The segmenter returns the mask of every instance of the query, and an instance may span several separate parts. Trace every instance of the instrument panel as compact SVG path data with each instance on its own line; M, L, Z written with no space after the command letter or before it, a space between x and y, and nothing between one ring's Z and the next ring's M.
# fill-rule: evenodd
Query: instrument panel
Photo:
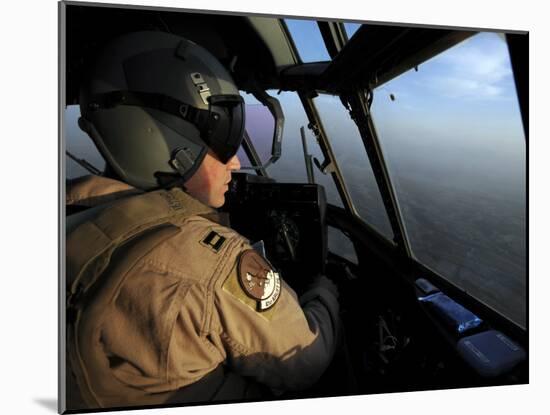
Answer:
M327 254L326 201L325 188L316 184L288 183L279 183L261 176L242 173L233 173L233 177L223 210L229 212L231 227L254 243L263 240L267 258L275 268L282 272L284 277L305 282L317 274L324 273Z

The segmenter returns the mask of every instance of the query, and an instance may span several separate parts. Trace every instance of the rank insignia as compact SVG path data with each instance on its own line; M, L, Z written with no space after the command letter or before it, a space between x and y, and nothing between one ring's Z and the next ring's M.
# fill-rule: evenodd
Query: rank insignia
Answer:
M214 231L210 231L205 238L201 241L199 242L203 245L206 246L215 252L218 253L221 248L225 242L226 238L220 235L216 232Z
M279 274L275 272L265 258L252 249L243 252L239 258L238 267L238 279L241 287L247 296L257 301L257 311L263 311L267 310L273 306L279 298L281 290L281 282Z

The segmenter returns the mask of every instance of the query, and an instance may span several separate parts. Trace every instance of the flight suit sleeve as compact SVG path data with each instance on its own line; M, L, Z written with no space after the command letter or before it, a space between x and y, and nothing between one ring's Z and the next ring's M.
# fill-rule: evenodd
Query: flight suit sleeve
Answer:
M225 350L228 364L233 371L262 383L277 391L304 389L314 384L328 367L334 354L339 331L338 302L335 293L321 285L316 285L299 299L290 286L280 278L280 293L274 304L268 308L261 310L262 304L243 288L243 282L247 283L247 269L243 269L240 259L246 253L250 254L250 247L245 247L236 256L234 265L216 293L215 312L217 322L214 330Z

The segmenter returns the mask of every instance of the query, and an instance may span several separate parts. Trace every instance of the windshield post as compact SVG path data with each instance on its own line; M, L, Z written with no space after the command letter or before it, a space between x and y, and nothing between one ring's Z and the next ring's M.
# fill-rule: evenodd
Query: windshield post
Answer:
M299 92L299 96L311 126L315 128L313 132L318 140L318 143L325 159L333 167L330 172L335 183L337 190L344 205L347 211L351 213L354 217L359 217L358 213L354 205L351 197L347 188L342 174L337 162L323 125L312 98L303 92Z
M411 259L411 251L406 231L395 194L371 117L368 104L364 99L365 91L359 88L355 91L348 94L350 95L341 94L341 99L349 105L348 109L352 118L357 125L370 161L374 174L394 235L394 243ZM317 22L324 40L324 42L333 60L345 46L348 39L343 24L339 22Z
M345 45L348 40L343 24L344 23L338 22L319 21L318 26L326 46L328 52L332 60L335 57Z
M405 227L399 206L382 151L371 116L369 106L365 96L367 90L359 89L346 95L342 94L342 98L348 105L348 110L351 117L357 125L373 170L374 174L394 235L394 241L398 247L408 258L412 258L410 245Z

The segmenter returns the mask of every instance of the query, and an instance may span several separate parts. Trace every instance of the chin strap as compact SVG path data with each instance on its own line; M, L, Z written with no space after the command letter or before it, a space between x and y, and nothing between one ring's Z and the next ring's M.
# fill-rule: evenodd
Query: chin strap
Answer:
M155 177L157 180L158 185L158 189L170 190L177 187L185 190L185 184L186 180L181 176L177 174L173 173L156 172Z

